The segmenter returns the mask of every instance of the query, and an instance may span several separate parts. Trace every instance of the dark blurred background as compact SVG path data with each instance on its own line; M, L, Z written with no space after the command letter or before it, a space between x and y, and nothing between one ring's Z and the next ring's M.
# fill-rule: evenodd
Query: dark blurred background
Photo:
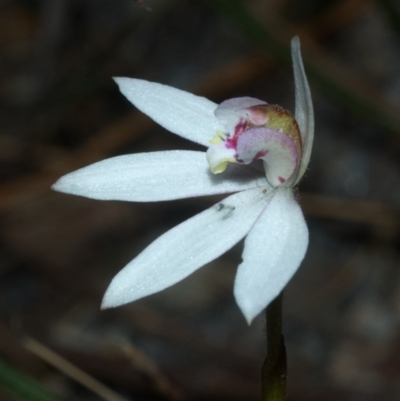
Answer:
M289 55L290 37L299 34L315 104L316 134L310 168L300 187L301 202L310 230L310 247L301 268L288 286L284 303L289 370L288 401L338 400L400 400L400 273L399 266L400 140L400 3L393 0L248 0L244 2L233 0L0 0L0 182L0 401L122 400L260 400L260 371L265 355L264 317L260 316L249 328L234 301L232 287L243 244L168 290L116 310L98 311L102 296L111 278L158 235L217 201L218 197L145 204L97 201L51 192L50 185L60 176L88 164L115 155L164 149L197 149L196 145L170 134L136 111L118 91L111 76L129 76L161 82L205 96L216 102L244 94L294 109L293 79Z

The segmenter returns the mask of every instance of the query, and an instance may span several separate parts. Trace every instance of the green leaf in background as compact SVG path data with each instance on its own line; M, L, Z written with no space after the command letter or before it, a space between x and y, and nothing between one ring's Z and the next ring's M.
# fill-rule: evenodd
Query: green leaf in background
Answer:
M64 401L66 400L51 395L38 383L35 380L23 373L22 373L0 359L0 388L4 390L22 401Z

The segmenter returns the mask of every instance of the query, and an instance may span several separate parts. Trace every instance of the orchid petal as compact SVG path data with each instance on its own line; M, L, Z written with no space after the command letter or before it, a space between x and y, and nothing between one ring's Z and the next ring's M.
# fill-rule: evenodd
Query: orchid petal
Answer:
M224 200L172 229L157 239L115 276L105 294L102 305L103 308L116 307L160 291L180 281L204 265L210 262L231 248L246 235L267 204L269 197L264 194L265 189L257 188L232 195Z
M308 244L308 230L301 210L294 197L292 190L288 188L281 188L276 190L270 202L251 230L246 239L243 254L243 261L239 266L235 281L234 292L237 303L245 316L249 324L282 290L297 270L305 255Z
M168 86L143 80L128 78L116 77L114 79L123 95L142 112L146 114L159 124L171 132L194 142L207 146L209 141L214 135L216 131L223 128L214 115L217 105L205 98Z
M207 195L219 194L239 191L268 185L265 178L259 172L252 169L241 169L236 166L230 166L224 177L213 175L210 171L204 152L177 151L142 153L115 157L98 162L61 177L51 188L60 192L103 200L118 200L144 202L149 201L160 201Z
M299 38L297 36L292 39L291 45L295 85L295 117L301 131L303 146L303 154L299 170L294 184L298 183L304 174L308 166L311 155L314 136L314 116L313 105L309 86L305 72L301 54Z

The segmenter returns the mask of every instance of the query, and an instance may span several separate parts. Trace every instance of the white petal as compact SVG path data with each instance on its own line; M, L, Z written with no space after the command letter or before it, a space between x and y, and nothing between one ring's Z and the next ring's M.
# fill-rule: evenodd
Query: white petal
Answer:
M295 117L300 129L302 135L303 145L303 154L298 174L297 173L296 183L302 178L308 166L311 154L314 137L314 115L312 99L310 90L305 72L301 54L299 38L297 36L292 39L291 45L293 66L295 82Z
M308 230L301 209L294 198L291 188L281 188L276 190L270 202L255 224L246 238L243 254L243 261L239 266L235 281L234 292L236 300L249 324L282 290L297 270L306 252L308 244Z
M245 166L230 166L224 174L216 176L211 173L204 152L188 151L178 151L171 151L144 153L120 156L98 162L61 177L52 187L56 191L102 200L147 201L157 201L234 192L256 187L268 185L265 177L256 170L243 168Z
M268 201L268 197L263 192L263 188L259 188L234 194L223 201L175 227L157 239L115 276L105 294L102 305L103 308L119 306L162 290L180 281L202 266L208 263L227 251L243 238L248 232Z
M185 138L208 147L209 140L215 135L216 130L222 130L223 128L214 115L217 105L209 100L178 89L161 84L137 79L117 77L114 79L123 95L140 110L169 131Z

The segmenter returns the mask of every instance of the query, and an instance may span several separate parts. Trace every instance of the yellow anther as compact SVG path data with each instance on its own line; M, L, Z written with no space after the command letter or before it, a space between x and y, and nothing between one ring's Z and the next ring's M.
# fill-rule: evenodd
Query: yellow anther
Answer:
M225 140L226 136L222 131L218 130L217 132L216 130L216 136L212 138L209 142L211 144L218 144Z
M224 158L219 161L219 164L218 164L214 166L210 166L211 170L211 171L213 174L217 174L221 173L225 171L228 163L235 163L237 162L235 158Z

